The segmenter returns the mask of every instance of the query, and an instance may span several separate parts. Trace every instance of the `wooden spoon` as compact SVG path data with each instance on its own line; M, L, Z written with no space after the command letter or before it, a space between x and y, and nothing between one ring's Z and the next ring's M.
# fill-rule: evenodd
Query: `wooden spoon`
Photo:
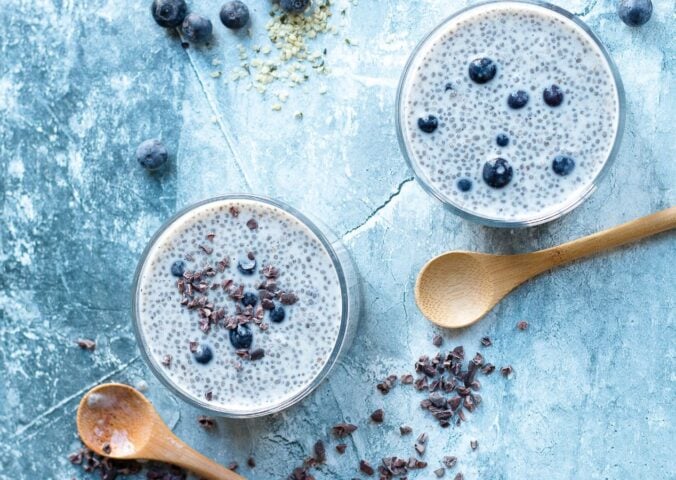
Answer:
M212 480L245 480L243 477L219 465L192 449L176 437L161 419L151 403L137 390L127 385L110 383L98 386L92 389L82 398L77 411L77 426L80 437L86 446L100 455L116 459L139 459L154 460L174 464L187 469L201 477Z
M554 247L526 254L508 255L495 255L462 251L447 252L430 260L420 271L415 287L416 303L424 315L434 323L446 328L460 328L473 324L491 310L500 300L521 283L543 272L561 264L655 234L676 228L676 206L592 235Z

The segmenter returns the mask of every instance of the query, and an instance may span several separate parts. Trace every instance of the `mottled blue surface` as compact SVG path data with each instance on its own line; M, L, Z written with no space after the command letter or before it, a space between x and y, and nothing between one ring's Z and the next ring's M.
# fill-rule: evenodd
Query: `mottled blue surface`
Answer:
M416 272L428 258L450 248L512 253L546 247L676 204L674 2L655 0L654 18L642 28L631 29L618 21L613 0L556 1L588 22L610 51L622 75L627 93L627 128L619 157L597 192L577 210L553 224L526 230L493 230L460 220L421 190L404 163L396 141L393 112L396 83L409 51L431 26L469 2L453 0L361 0L359 4L336 0L333 10L338 33L319 36L314 45L327 49L329 72L295 89L280 113L270 110L275 100L227 80L229 70L239 63L237 45L262 42L269 0L249 0L254 20L251 37L233 35L217 23L218 1L192 0L190 6L214 20L216 39L211 47L185 49L151 21L146 0L6 0L0 9L0 185L0 479L85 479L85 474L68 463L65 455L78 446L73 414L83 392L106 380L148 385L147 394L181 437L200 451L224 463L255 455L257 468L240 470L250 479L282 478L308 455L316 438L329 439L328 427L343 418L360 425L343 457L329 448L328 463L315 472L318 479L358 478L357 460L413 454L413 437L400 437L396 427L403 422L431 435L425 458L435 469L442 454L458 455L458 468L468 479L675 479L674 328L676 306L675 239L672 233L564 268L522 286L479 324L459 332L443 332L446 347L461 343L472 353L487 334L495 345L482 351L496 365L513 364L516 373L507 381L498 375L482 379L484 403L463 427L440 430L418 406L420 396L410 388L397 387L386 397L377 392L374 384L388 374L409 372L417 355L434 351L430 341L436 330L417 311L411 293ZM146 241L163 220L190 202L222 193L248 191L276 197L322 219L346 241L362 274L366 309L352 350L315 394L298 406L274 417L248 421L220 421L216 433L206 433L196 425L196 411L172 397L141 362L131 330L129 312L131 276ZM141 171L132 156L137 144L149 137L162 137L171 153L171 168L155 175ZM72 341L79 336L97 339L95 353L82 352ZM387 413L382 427L367 423L368 413L381 406ZM516 332L515 324L524 318L531 323L528 332ZM472 453L469 440L477 438L480 447ZM430 469L412 478L433 478Z

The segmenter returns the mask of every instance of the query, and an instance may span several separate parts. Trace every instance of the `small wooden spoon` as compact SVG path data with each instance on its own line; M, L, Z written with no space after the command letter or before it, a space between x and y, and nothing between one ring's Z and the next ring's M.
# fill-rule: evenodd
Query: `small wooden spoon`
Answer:
M434 323L446 328L460 328L473 324L491 310L500 300L521 283L543 272L561 264L655 234L676 228L676 206L592 235L554 247L526 254L508 255L494 255L462 251L447 252L430 260L420 271L415 287L416 303L424 315Z
M116 459L137 459L154 460L174 464L187 469L201 477L212 480L245 480L243 477L217 464L194 450L177 438L163 422L150 402L137 390L127 385L110 383L98 386L92 389L82 398L77 411L77 426L80 437L86 446L100 455Z

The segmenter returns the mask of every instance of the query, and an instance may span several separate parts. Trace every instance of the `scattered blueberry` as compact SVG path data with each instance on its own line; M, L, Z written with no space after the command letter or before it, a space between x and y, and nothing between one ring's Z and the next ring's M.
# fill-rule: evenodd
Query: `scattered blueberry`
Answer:
M543 98L546 104L552 107L556 107L562 104L564 98L564 94L558 85L552 84L551 86L544 89L543 94Z
M160 140L156 139L150 139L143 142L137 147L136 154L136 158L140 165L148 170L156 170L166 163L168 156L167 150Z
M203 42L209 39L212 34L212 23L209 19L193 13L189 13L185 18L182 24L182 32L187 39L193 42Z
M229 337L232 344L234 348L239 349L247 349L251 346L253 339L253 333L250 328L245 324L241 324L237 328L230 330Z
M258 301L258 297L255 293L251 292L245 292L241 301L244 306L252 306L252 307L256 305Z
M483 57L485 58L478 58L469 63L469 75L471 80L479 84L485 84L495 77L497 70L496 64L491 59Z
M277 323L282 322L285 318L285 312L284 308L280 305L276 305L273 310L270 311L270 320L273 322Z
M552 162L552 168L554 172L558 175L563 176L570 174L573 170L575 166L575 161L570 157L563 155L557 155Z
M160 26L167 28L173 28L181 25L187 13L187 6L185 0L153 0L151 7L151 12L154 19Z
M223 25L230 29L239 29L245 26L249 21L250 15L248 7L241 1L237 0L232 0L223 5L220 12L220 18Z
M506 147L509 143L509 138L506 134L502 133L497 135L496 140L497 145L501 147Z
M489 186L497 189L505 187L511 181L513 174L513 170L508 161L502 158L496 158L496 159L486 162L483 169L483 179Z
M193 355L196 361L201 364L207 364L211 361L213 357L213 353L210 347L206 345L200 344L195 351Z
M181 260L176 260L171 266L171 274L176 277L182 277L185 271L185 264L186 263Z
M457 186L459 190L463 192L467 192L471 190L472 186L472 184L471 180L467 179L461 179L457 182Z
M437 129L438 125L438 120L434 115L429 115L426 119L422 117L418 119L418 126L423 132L428 133L432 133Z
M309 6L312 0L280 0L280 5L284 11L291 13L301 13L305 11Z
M245 275L249 275L253 274L256 268L256 259L251 259L247 257L243 257L238 260L237 268L241 273Z
M520 109L524 107L528 103L529 97L528 93L522 90L517 91L512 93L511 92L508 98L508 104L510 108L515 109Z
M651 17L653 8L651 0L620 0L618 4L618 14L623 22L627 25L634 27L644 25Z

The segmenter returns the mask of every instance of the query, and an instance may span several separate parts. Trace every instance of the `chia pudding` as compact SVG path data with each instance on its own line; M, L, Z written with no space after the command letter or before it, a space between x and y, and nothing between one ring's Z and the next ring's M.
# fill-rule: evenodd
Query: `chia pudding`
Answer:
M401 81L398 96L398 129L402 148L422 185L440 199L468 217L493 225L525 225L541 223L557 217L575 207L594 190L596 182L618 145L622 127L622 87L614 66L602 47L582 23L563 10L545 5L506 1L482 4L462 11L448 19L428 36L413 53Z
M347 345L354 322L356 296L348 259L300 214L270 200L248 195L210 200L180 213L158 232L148 247L137 271L134 308L137 336L153 370L167 384L188 400L213 412L233 416L254 416L280 410L304 397L323 379L341 351Z

